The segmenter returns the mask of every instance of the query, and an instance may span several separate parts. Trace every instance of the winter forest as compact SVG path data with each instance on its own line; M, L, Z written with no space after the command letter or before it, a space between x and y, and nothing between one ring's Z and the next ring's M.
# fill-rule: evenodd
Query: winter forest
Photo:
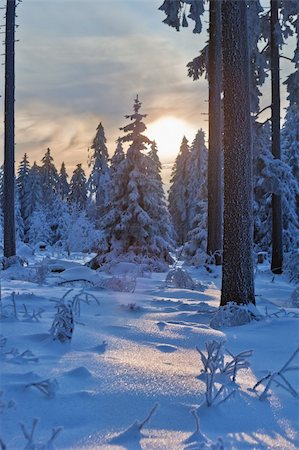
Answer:
M55 94L49 86L49 105L42 96L50 77L36 84L36 96L31 104L22 83L34 76L34 69L18 74L18 27L23 28L32 8L42 7L32 0L7 0L1 5L5 15L2 27L5 51L3 71L4 149L0 174L0 359L0 449L196 450L299 449L299 78L299 0L155 0L148 2L100 0L68 3L68 8L83 8L73 20L82 25L82 43L94 45L83 24L90 11L97 11L96 22L108 39L98 40L91 60L113 61L114 72L98 85L117 93L114 99L97 98L97 121L90 120L79 151L64 151L62 142L53 151L50 127L37 108L52 109L51 101L79 80L62 79L67 64L62 58L53 78L60 71L62 90ZM185 42L204 43L197 56L182 65L178 57L176 74L168 65L163 48L151 37L155 58L147 41L120 34L119 54L113 54L112 35L121 33L106 11L114 7L128 24L136 20L163 37L170 61L176 49L189 56ZM20 124L23 119L18 109L18 90L21 104L26 98L28 121L34 112L45 135L35 142L37 131ZM131 48L136 65L127 80L121 73L123 59L131 57L122 43ZM191 96L196 109L204 85L207 112L200 112L194 128ZM181 97L190 120L168 120L168 110L178 111ZM157 107L170 129L159 127L156 138L151 131L152 116L157 117ZM162 136L171 148L171 176L167 181ZM158 84L144 65L147 58L157 75ZM50 10L50 0L41 0L45 16ZM81 45L73 27L64 31ZM178 123L184 124L185 130L176 142ZM64 126L57 107L56 130ZM65 0L53 10L66 14ZM89 76L87 53L83 75ZM32 151L25 143L27 131ZM78 103L84 103L78 90Z

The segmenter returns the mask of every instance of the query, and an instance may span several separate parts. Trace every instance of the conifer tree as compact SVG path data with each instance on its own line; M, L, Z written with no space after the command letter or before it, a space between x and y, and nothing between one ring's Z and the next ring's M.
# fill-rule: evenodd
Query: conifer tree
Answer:
M188 206L189 202L188 197L188 183L189 179L188 166L190 151L186 137L184 136L181 144L179 153L176 159L172 170L171 183L168 200L169 202L169 210L172 220L178 244L182 245L186 242L189 229L189 213Z
M28 187L25 202L25 216L30 217L33 212L37 209L41 208L43 204L43 197L41 181L41 173L40 168L35 161L31 168L28 174Z
M77 205L80 210L84 210L86 208L87 196L87 182L86 178L85 173L82 167L82 164L77 164L77 166L73 173L70 183L70 190L68 198L69 202L74 205Z
M18 176L16 182L18 192L18 196L20 209L20 213L24 222L25 232L26 234L26 225L28 218L27 211L28 213L28 208L27 201L29 193L29 180L30 166L26 152L23 158L20 163L18 171Z
M54 199L57 192L58 178L58 173L53 161L53 157L51 155L51 151L49 147L44 156L41 161L42 161L42 165L40 169L41 185L44 205L48 205L55 200Z
M66 171L65 164L63 161L61 167L60 172L58 177L57 190L58 194L63 201L64 201L67 199L69 192L69 184L67 180L69 178L67 173Z
M137 95L134 104L134 113L124 116L131 122L121 129L126 133L119 141L117 152L114 156L112 167L112 188L111 205L104 219L106 237L104 245L99 247L99 255L90 264L95 267L112 260L124 259L139 262L148 262L156 270L161 268L161 264L170 261L169 250L169 243L165 241L166 236L159 227L157 220L157 206L153 200L155 196L153 192L156 181L152 175L154 168L153 160L148 155L144 153L151 142L144 134L146 127L143 121L147 114L140 114L141 103ZM125 159L123 160L120 142L130 142ZM117 176L119 180L114 185Z
M97 128L96 134L91 147L92 151L89 163L92 168L89 180L89 189L92 197L94 197L96 210L95 218L97 227L100 227L100 222L106 211L109 200L108 186L110 177L108 161L109 157L106 145L106 139L103 125L101 122Z

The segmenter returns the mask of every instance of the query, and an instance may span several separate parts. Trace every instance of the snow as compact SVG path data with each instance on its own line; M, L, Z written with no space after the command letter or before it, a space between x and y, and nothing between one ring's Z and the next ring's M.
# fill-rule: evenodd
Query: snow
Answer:
M4 276L7 271L1 272L2 309L9 317L1 320L1 370L0 403L1 425L0 438L8 449L34 448L131 450L138 449L165 450L196 449L298 449L298 417L299 399L273 382L265 400L258 399L265 388L265 382L252 391L257 382L271 372L280 370L299 346L298 308L290 307L291 296L295 288L282 276L273 276L265 263L256 275L257 308L264 318L239 327L214 329L209 324L220 303L221 268L216 266L210 274L203 268L188 268L188 274L204 288L200 291L165 286L166 273L137 274L135 292L119 292L83 284L70 288L60 283L62 276L66 280L92 280L96 277L111 277L78 264L79 254L73 262L51 258L47 263L48 267L66 269L59 274L48 271L43 284L19 279L20 267L9 267L10 275ZM235 355L246 350L254 350L249 360L249 368L238 371L235 383L230 381L224 389L236 391L224 402L207 407L205 403L205 382L201 373L204 368L197 348L205 354L207 341L223 342L225 362L230 360L230 352ZM69 291L68 300L82 292L82 286L90 296L89 304L82 301L70 344L53 340L49 332L56 312L54 300L58 301ZM126 264L120 265L113 269L114 275L126 277L136 268ZM298 370L286 372L286 377L297 393L299 389ZM297 353L291 365L298 366L299 358ZM32 311L41 311L39 316L34 318ZM277 313L284 307L285 314Z

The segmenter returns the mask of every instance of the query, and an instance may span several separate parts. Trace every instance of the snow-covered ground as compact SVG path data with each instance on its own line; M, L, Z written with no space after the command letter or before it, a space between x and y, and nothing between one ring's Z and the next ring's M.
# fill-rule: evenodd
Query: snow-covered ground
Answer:
M103 289L103 278L110 279L125 272L129 288L134 288L130 267L125 265L108 276L81 267L78 258L74 264L51 260L50 270L60 270L63 265L67 271L48 273L44 281L45 270L41 269L34 284L36 274L32 268L17 269L11 268L1 273L2 314L10 317L1 320L1 381L0 414L2 447L12 450L46 448L71 449L156 449L171 450L207 448L244 449L298 449L298 423L299 399L273 382L265 400L258 399L266 386L267 379L252 392L253 385L270 371L277 372L299 347L299 311L289 307L291 294L294 289L283 277L276 276L274 280L269 271L258 271L256 278L257 306L262 314L268 313L268 317L245 326L218 330L213 329L208 325L219 303L221 275L218 268L209 273L204 269L189 269L192 279L203 284L202 291L168 288L163 283L167 274L145 274L138 278L134 292L121 292ZM214 340L224 342L225 360L230 361L229 351L236 354L244 350L253 350L252 356L247 358L251 367L238 371L235 382L217 378L225 387L211 407L205 405L205 377L201 373L203 366L198 349L205 352L205 343ZM79 315L70 344L53 340L49 333L56 312L54 300L58 300L71 289L66 298L72 298L82 290L82 285L89 295L90 305L81 300ZM293 370L285 374L292 387L299 392L299 370ZM31 430L35 417L39 420L31 440ZM299 353L290 365L299 366ZM221 404L221 399L234 390L234 394ZM52 428L59 434L51 442Z

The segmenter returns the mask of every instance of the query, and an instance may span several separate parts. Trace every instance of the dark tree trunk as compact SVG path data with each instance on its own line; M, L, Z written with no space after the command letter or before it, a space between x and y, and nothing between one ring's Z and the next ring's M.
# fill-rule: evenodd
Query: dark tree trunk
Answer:
M223 64L224 114L224 219L222 289L221 294L221 306L233 301L239 304L255 303L254 292L253 254L252 175L252 150L249 79L249 59L247 25L247 9L245 1L233 0L222 0L222 30Z
M15 0L7 0L6 15L5 61L5 121L4 144L4 256L8 257L16 255L15 232L15 188L14 159L15 144L14 141L14 112L15 90L15 63L14 59L15 37L15 12L16 4Z
M222 179L221 160L222 138L221 91L222 86L221 73L222 62L221 49L221 2L218 0L210 0L209 37L208 73L209 85L209 142L208 165L208 225L207 248L207 254L210 255L220 253L222 249ZM220 257L215 261L220 263Z
M270 42L271 46L271 83L272 105L271 125L272 129L272 153L275 159L281 159L280 136L280 95L279 64L279 55L278 32L279 28L278 13L279 0L271 0L271 38ZM281 197L280 195L272 194L272 254L271 269L274 274L282 274L283 256L282 233L282 214Z

